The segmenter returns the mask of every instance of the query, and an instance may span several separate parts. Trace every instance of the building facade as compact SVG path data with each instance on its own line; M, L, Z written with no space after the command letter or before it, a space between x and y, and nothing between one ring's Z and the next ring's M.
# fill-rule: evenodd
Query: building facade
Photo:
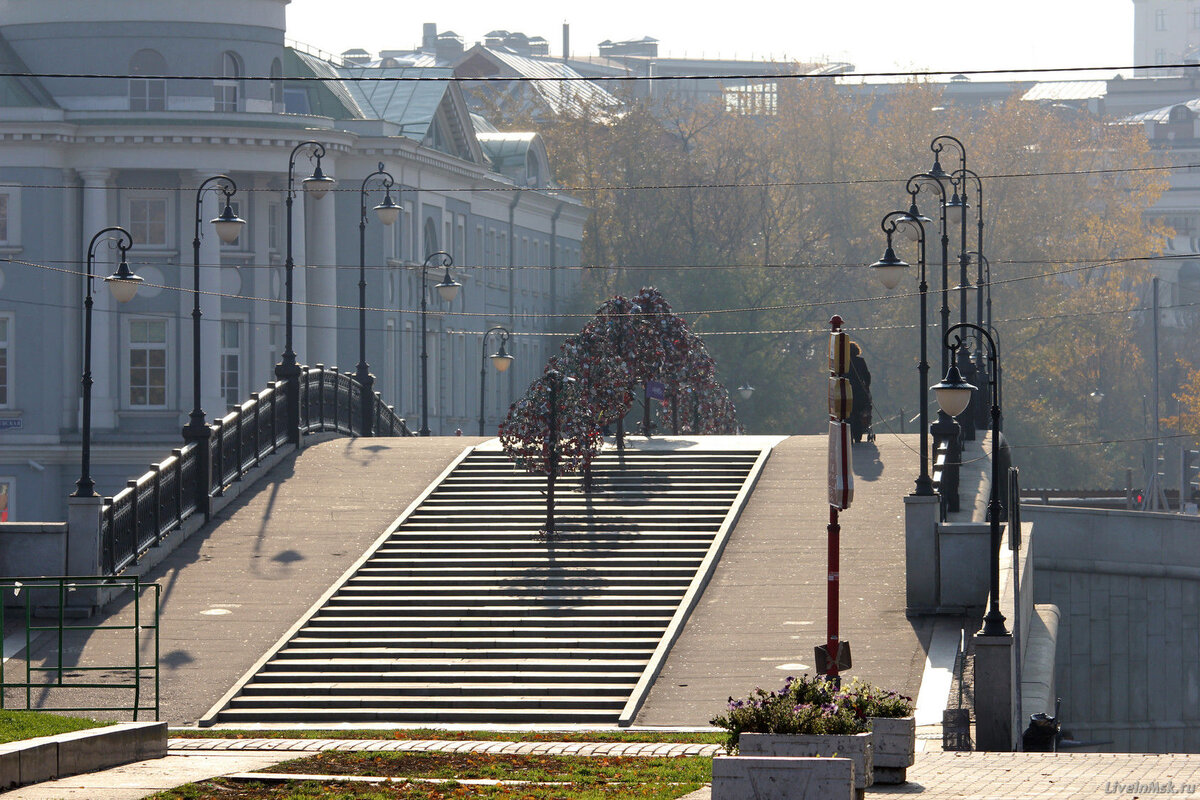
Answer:
M428 294L429 425L435 435L478 430L483 333L495 324L512 330L513 369L488 378L485 419L491 431L557 345L553 318L578 285L580 244L586 209L552 190L550 165L538 136L478 131L457 84L432 73L427 81L396 81L380 67L323 60L285 45L285 0L155 0L81 4L67 0L0 0L0 66L15 77L0 78L0 485L9 521L65 519L65 499L80 476L83 317L87 246L97 232L119 224L133 236L128 263L144 281L134 301L117 305L100 279L92 283L92 475L101 494L111 495L182 442L179 431L193 409L193 305L201 307L201 406L211 421L271 381L285 345L285 259L290 245L294 261L293 341L299 362L354 369L359 360L359 223L365 206L366 360L376 378L375 390L419 427L422 265L429 253L448 251L461 291L449 306ZM209 222L221 212L222 197L208 178L227 174L237 185L230 205L247 223L237 241L222 245ZM382 182L365 179L381 166L395 179L391 197L405 209L396 225L384 227L370 210L385 198ZM324 146L320 167L339 181L335 190L316 200L299 189L315 165L308 140ZM101 279L115 269L118 253L104 237L95 248L95 274ZM295 197L288 226L289 155L295 153ZM195 292L192 242L199 227L200 287ZM431 268L430 285L443 276Z

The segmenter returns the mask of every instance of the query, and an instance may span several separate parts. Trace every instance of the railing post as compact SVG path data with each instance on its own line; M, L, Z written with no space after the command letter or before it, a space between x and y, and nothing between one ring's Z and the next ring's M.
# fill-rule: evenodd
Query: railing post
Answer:
M197 510L203 514L205 521L210 520L211 508L210 499L211 495L213 470L210 445L212 429L208 424L201 423L196 425L188 424L183 429L183 437L186 443L194 443L197 447L198 459L196 475L197 487Z
M140 537L139 524L139 496L137 480L128 480L125 487L131 490L130 515L131 546L132 564L137 566Z
M276 423L277 417L277 410L279 399L278 382L269 382L268 387L271 391L271 399L269 408L271 452L275 453L277 449L278 432Z
M158 463L151 465L151 469L154 473L153 484L153 499L155 538L155 545L160 544L162 540L163 528L161 516L161 467Z
M240 408L235 413L235 425L234 432L235 438L234 455L235 461L234 480L240 480L243 466L244 464L242 442L243 430L243 415Z
M224 482L224 451L223 442L225 434L225 427L223 421L218 421L215 426L212 443L213 447L210 453L215 449L214 470L216 480L210 483L210 493L218 495L222 493ZM209 501L206 495L205 499L206 505Z
M254 455L253 462L256 467L261 461L261 439L260 435L261 417L261 411L260 394L256 392L251 394L253 412L252 431L253 431L252 442L254 450Z
M182 519L184 499L183 472L183 448L174 448L171 452L175 459L175 465L174 469L176 473L175 488L175 512L174 527L182 526Z
M325 413L324 408L324 386L325 368L323 364L317 364L318 374L318 395L317 399L318 419L320 423L320 431L324 430Z

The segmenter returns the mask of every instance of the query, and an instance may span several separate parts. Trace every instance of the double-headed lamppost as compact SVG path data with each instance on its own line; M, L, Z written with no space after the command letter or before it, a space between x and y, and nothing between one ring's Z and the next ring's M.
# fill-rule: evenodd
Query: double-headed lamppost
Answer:
M119 266L114 274L104 279L115 299L120 303L127 302L133 298L142 279L131 271L125 255L134 243L131 234L120 226L110 226L98 231L89 243L86 258L87 271L86 275L84 309L84 343L82 383L82 417L81 474L72 497L95 497L95 484L90 475L91 413L91 390L93 385L91 366L92 344L92 325L94 262L96 245L101 239L115 240L115 246L120 252Z
M453 264L453 258L446 251L439 251L428 255L422 266L421 281L421 304L420 308L421 322L421 385L422 423L418 435L423 436L431 436L428 424L427 320L426 277L427 268L434 265L445 268L444 280L436 286L439 295L444 302L448 303L454 300L461 285L452 278L449 269Z
M951 327L946 333L944 345L958 351L963 345L962 336L955 333L961 329L973 331L987 342L991 393L991 443L992 477L988 512L990 527L989 563L990 571L990 592L988 608L980 634L984 636L1005 636L1010 635L1005 625L1005 618L999 608L999 577L1000 519L1002 512L1000 497L1001 476L999 470L1001 409L997 376L999 372L997 347L994 339L983 327L972 323L960 323ZM956 416L965 410L976 387L964 380L956 364L952 364L942 381L933 387L940 407L951 416Z
M399 218L401 207L393 202L390 192L395 180L384 168L383 162L379 162L377 170L363 179L360 191L360 218L359 231L360 235L359 302L359 360L355 377L361 388L361 403L362 435L370 437L373 433L373 379L366 360L366 290L365 267L365 234L367 223L366 198L368 181L379 177L385 190L385 197L382 203L374 207L377 217L382 225L390 227Z
M193 348L193 408L182 432L185 441L196 443L201 475L201 484L204 488L200 502L201 509L207 518L209 512L208 495L211 479L211 469L208 444L211 431L206 422L201 400L202 381L201 376L201 283L200 242L202 217L201 210L203 195L206 190L215 189L224 195L224 208L220 215L211 221L221 242L229 244L237 239L245 225L245 221L233 212L230 201L237 189L233 179L225 175L216 175L203 180L197 189L195 207L193 250L193 305L192 316Z
M903 221L908 227L908 231L917 233L918 255L918 280L920 315L918 335L920 349L918 406L919 410L920 467L914 494L922 496L934 495L929 469L929 432L926 388L928 384L927 335L927 297L928 287L926 275L926 242L923 218L911 212L896 211L886 214L880 224L887 237L887 246L883 257L871 266L885 287L890 290L897 286L909 265L897 257L893 248L893 236Z
M489 335L496 333L500 338L499 350L489 357L498 373L504 373L512 363L513 357L506 352L505 346L512 335L510 331L502 326L493 326L486 331L483 337L481 345L480 396L479 436L485 436L485 394L487 351L487 342Z
M286 213L286 248L285 271L286 300L285 319L285 350L275 371L277 379L284 381L286 386L288 415L288 442L299 445L299 380L300 371L293 344L293 227L294 173L297 154L307 148L316 162L313 174L301 182L306 195L319 200L337 183L334 179L324 174L321 167L321 160L325 154L325 146L318 142L310 140L298 143L290 153L285 203Z

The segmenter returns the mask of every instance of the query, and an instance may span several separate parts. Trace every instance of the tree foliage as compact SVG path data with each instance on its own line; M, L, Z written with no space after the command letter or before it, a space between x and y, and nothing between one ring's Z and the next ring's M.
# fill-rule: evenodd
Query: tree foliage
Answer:
M918 320L915 274L889 295L865 268L884 250L879 221L888 212L909 207L904 181L931 166L930 140L948 132L966 144L969 168L981 177L983 195L968 181L967 250L976 250L976 214L981 201L994 316L1002 348L1004 419L1026 485L1101 484L1123 480L1124 468L1137 465L1143 415L1139 413L1146 362L1128 317L1166 231L1143 216L1165 187L1140 129L1106 123L1083 113L1012 99L999 105L969 108L949 104L938 86L912 82L874 95L844 90L827 81L781 81L771 115L738 115L720 105L698 106L661 97L628 103L624 114L581 114L544 121L513 119L514 124L538 124L558 168L557 181L594 209L583 243L590 303L631 281L659 286L696 334L705 334L721 380L756 385L757 393L741 414L751 432L815 433L826 418L824 343L830 314L841 314L872 367L876 433L898 432L929 397L917 384ZM938 378L942 292L940 233L935 223L928 241L931 377ZM950 214L949 286L957 286L960 220ZM958 153L951 146L940 155L947 171L958 168ZM938 221L938 204L922 191L921 210ZM897 242L899 256L916 265L916 247ZM951 323L959 320L959 294L947 296ZM1087 399L1098 388L1106 397L1099 409ZM968 319L975 320L976 296L968 293ZM1056 445L1022 452L1021 444Z

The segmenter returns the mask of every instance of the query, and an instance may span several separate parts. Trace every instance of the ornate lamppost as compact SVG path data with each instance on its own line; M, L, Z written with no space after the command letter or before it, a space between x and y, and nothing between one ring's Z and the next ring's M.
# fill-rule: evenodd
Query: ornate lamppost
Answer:
M1005 618L999 608L999 575L1000 519L1004 509L1000 500L1000 423L1001 413L998 379L998 350L994 339L983 327L972 323L959 323L949 329L944 339L944 345L958 351L963 345L962 336L955 332L961 330L973 331L987 342L990 378L991 400L992 479L988 511L990 530L989 561L990 576L989 605L980 634L984 636L1008 636L1009 632L1005 625ZM964 380L956 364L952 364L942 381L933 387L940 407L953 417L964 411L976 387Z
M201 362L201 283L200 244L202 216L201 209L203 195L206 190L214 189L224 195L224 210L211 222L221 242L228 244L237 239L246 223L232 211L231 199L237 190L233 179L223 174L210 177L201 182L196 191L193 248L193 306L192 315L193 407L182 433L185 441L196 443L202 490L198 499L200 509L207 519L210 512L209 493L211 489L211 462L208 444L211 432L206 422L201 400L202 375Z
M293 345L293 275L294 271L293 246L293 225L294 173L297 154L304 149L310 150L310 158L316 158L313 174L301 182L306 195L316 199L322 198L337 182L323 173L320 160L325 156L325 146L319 142L308 140L296 145L290 153L285 204L286 212L286 248L285 271L286 300L285 319L285 350L275 371L277 379L285 382L287 407L288 442L299 446L299 376L301 372Z
M133 244L133 238L127 230L118 226L110 226L99 231L92 238L87 249L84 310L84 345L82 383L82 411L81 474L72 497L95 497L95 484L90 475L91 416L92 372L91 368L92 346L92 326L94 263L96 245L103 239L113 241L120 254L119 266L114 274L103 279L118 303L128 302L133 298L142 279L131 271L125 255Z
M461 285L452 278L449 269L453 264L453 258L446 251L439 251L428 255L422 266L421 281L421 304L420 308L421 324L421 389L422 423L418 435L423 436L431 436L428 421L427 318L426 279L427 270L432 264L446 269L443 281L435 286L442 301L449 303L455 298Z
M480 397L479 436L485 436L485 393L487 352L487 342L489 335L496 333L500 338L500 343L498 351L489 357L498 373L504 373L512 363L513 357L506 352L505 346L512 334L508 329L502 326L493 326L485 332L481 344Z
M897 286L909 265L897 257L893 248L893 237L902 221L908 226L908 230L917 232L918 256L918 281L920 314L918 331L920 358L918 366L919 382L918 406L919 410L920 454L920 467L914 495L929 496L934 495L929 469L929 432L927 404L927 391L929 366L927 356L927 299L928 287L926 273L926 240L923 219L909 211L894 211L885 215L881 222L881 227L887 238L887 246L884 255L871 266L885 287L890 290Z
M359 359L356 371L356 379L360 386L361 398L362 436L373 436L373 379L366 360L366 290L365 267L365 234L367 223L366 199L368 182L379 177L385 190L385 197L381 204L374 207L377 216L382 225L390 227L399 217L402 208L392 200L390 193L394 180L390 173L385 171L383 163L379 162L377 170L364 178L360 187L359 260Z

